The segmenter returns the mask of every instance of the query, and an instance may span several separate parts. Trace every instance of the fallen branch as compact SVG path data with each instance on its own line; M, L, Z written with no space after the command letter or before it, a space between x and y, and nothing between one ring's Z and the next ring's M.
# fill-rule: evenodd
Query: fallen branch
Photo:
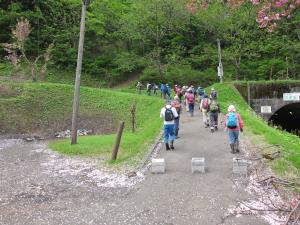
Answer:
M267 153L263 154L262 153L262 157L266 159L273 160L280 157L280 151L278 151L268 154Z
M290 213L287 219L287 220L284 225L288 225L289 221L290 221L292 216L298 208L300 205L300 199L297 204ZM297 222L297 217L296 220ZM298 217L299 219L299 216Z
M271 177L268 177L262 180L256 182L260 183L267 182L269 184L270 182L278 184L287 186L300 187L300 183L295 182L292 180L287 180L281 179L273 176L269 176Z
M251 210L256 211L267 211L265 212L269 211L272 212L270 211L277 212L291 212L290 210L277 208L276 209L274 208L266 209L262 209L254 208L244 203L240 203L242 204Z
M300 213L295 220L292 225L298 225L296 223L300 221Z

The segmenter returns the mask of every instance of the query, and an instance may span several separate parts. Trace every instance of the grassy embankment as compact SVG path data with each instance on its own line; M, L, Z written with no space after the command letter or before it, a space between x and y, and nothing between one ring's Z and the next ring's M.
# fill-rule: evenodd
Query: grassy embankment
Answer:
M0 79L5 80L13 80L11 79L20 80L26 80L30 81L32 80L31 73L31 69L25 64L21 64L20 68L17 73L14 69L12 65L8 63L4 63L0 61ZM44 78L42 78L38 76L38 80L43 80L43 82L55 83L64 84L68 84L73 85L74 81L75 70L61 70L53 67L49 67L47 71ZM103 87L106 85L100 77L94 77L89 74L87 74L83 72L81 78L81 85L83 86L94 87Z
M80 117L95 118L105 116L112 118L116 129L119 120L124 120L126 125L120 148L118 159L115 163L128 162L133 162L137 159L142 156L148 145L153 142L160 130L161 126L161 121L159 117L159 111L163 103L162 99L145 96L141 96L129 93L125 93L103 89L98 89L82 87L80 98ZM46 127L53 123L62 123L67 118L71 118L73 91L73 86L67 85L44 83L1 82L0 85L6 89L6 95L2 94L0 101L0 118L2 122L2 127L8 127L16 129L28 126L35 128ZM91 156L109 160L113 144L115 139L115 134L105 135L79 137L77 145L70 145L69 139L50 142L50 148L65 154L74 155ZM135 133L131 133L130 124L130 109L133 102L136 102L136 122L137 129Z
M296 178L300 178L300 139L296 136L284 131L279 130L268 126L266 122L255 114L252 110L244 100L240 94L233 85L228 83L226 84L215 84L214 87L218 90L219 100L221 104L222 111L225 113L227 111L227 107L231 104L235 105L238 111L241 115L244 121L245 125L245 129L246 134L250 136L252 141L254 142L254 146L260 148L260 154L262 151L267 152L274 151L274 148L269 148L263 149L261 145L278 145L280 150L284 156L276 160L270 162L271 166L275 172L279 175L283 177Z

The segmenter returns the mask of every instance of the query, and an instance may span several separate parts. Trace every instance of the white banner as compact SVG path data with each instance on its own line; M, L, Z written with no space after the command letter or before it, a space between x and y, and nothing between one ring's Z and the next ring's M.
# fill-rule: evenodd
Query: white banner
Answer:
M261 113L266 114L272 113L272 111L271 106L261 106Z
M300 93L284 93L283 96L283 100L286 101L300 101Z

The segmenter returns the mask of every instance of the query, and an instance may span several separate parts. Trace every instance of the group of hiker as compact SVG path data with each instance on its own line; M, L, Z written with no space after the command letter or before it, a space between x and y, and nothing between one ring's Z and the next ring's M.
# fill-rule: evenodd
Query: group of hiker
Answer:
M175 96L173 100L166 99L166 105L161 109L160 116L164 121L164 141L166 150L174 150L174 142L176 138L178 138L180 116L183 110L184 105L185 109L189 114L192 118L194 115L195 105L198 104L198 109L202 112L204 127L206 128L210 127L210 131L213 133L218 130L218 119L220 112L221 114L220 106L217 99L218 98L217 91L212 87L209 95L205 92L204 88L200 87L196 89L191 85L190 87L184 86L175 85L174 88ZM240 152L239 147L239 132L243 132L243 122L240 115L236 112L236 108L232 105L230 105L227 110L228 112L224 117L223 122L225 130L228 134L228 138L231 151L231 153L235 154Z
M149 82L147 82L146 87L146 91L147 95L151 96L150 95L152 94L152 91L154 95L157 95L158 93L159 88L158 84L154 83L152 84ZM143 85L139 80L136 86L136 87L138 94L141 94L142 93L142 89L144 85ZM171 96L171 92L168 93L169 97ZM166 97L167 92L166 90L165 95ZM161 93L163 92L162 90Z

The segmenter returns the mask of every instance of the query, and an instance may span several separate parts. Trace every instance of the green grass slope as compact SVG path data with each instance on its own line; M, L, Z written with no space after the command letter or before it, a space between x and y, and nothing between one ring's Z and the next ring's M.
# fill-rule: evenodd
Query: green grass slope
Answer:
M231 84L226 83L224 84L215 84L214 86L218 91L219 100L222 108L222 112L226 113L227 107L231 104L235 105L238 111L244 120L246 133L252 136L252 140L261 140L265 143L272 145L278 145L283 154L282 158L272 161L271 164L272 168L280 175L287 177L300 177L300 140L298 137L287 132L276 129L269 126L264 120L257 116L244 100L240 94L235 87Z
M161 121L159 117L159 111L163 104L162 100L158 98L146 96L141 96L129 93L101 89L87 88L81 88L80 99L80 117L90 120L95 123L99 120L107 119L105 124L99 124L99 126L113 126L112 132L115 133L120 120L124 120L126 125L121 144L119 157L117 162L125 161L141 154L148 144L152 142L159 132L161 128ZM67 85L43 83L3 82L0 82L0 120L1 130L6 133L11 133L19 131L25 133L41 130L47 131L51 127L59 127L71 119L73 92L73 86ZM68 139L50 143L50 147L65 154L89 156L95 156L108 159L114 142L115 134L98 136L79 137L77 145L70 145L70 140ZM130 108L133 103L136 103L136 125L137 129L135 133L131 133L130 124Z

